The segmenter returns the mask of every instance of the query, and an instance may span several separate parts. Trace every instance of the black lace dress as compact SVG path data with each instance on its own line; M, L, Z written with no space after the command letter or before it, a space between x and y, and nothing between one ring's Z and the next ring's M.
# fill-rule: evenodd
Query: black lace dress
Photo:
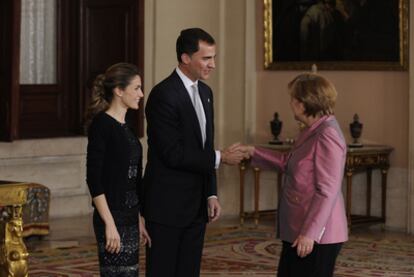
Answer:
M112 254L105 250L105 246L106 242L105 237L105 226L96 209L93 216L93 222L95 234L97 240L100 271L102 276L120 276L127 277L138 276L139 246L139 223L138 219L139 213L139 202L137 192L137 178L140 178L141 170L142 148L140 143L126 124L121 124L129 141L130 153L130 163L128 171L128 185L124 202L121 209L111 211L113 217L121 240L121 249L119 253Z

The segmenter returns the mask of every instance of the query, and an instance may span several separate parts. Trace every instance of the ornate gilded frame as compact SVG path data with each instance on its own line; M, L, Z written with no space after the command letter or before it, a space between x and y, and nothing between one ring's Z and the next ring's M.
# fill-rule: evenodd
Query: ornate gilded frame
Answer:
M384 70L397 71L404 71L408 70L408 46L409 37L408 33L409 19L409 0L392 0L399 2L399 60L394 62L380 62L364 61L360 62L348 61L318 62L319 61L305 62L300 61L288 62L277 61L277 53L273 53L273 37L276 35L273 30L273 17L274 13L273 8L272 1L279 1L277 0L263 0L263 5L264 17L263 21L264 37L264 68L270 70L307 70L311 68L312 64L316 64L319 70L373 70L380 71Z

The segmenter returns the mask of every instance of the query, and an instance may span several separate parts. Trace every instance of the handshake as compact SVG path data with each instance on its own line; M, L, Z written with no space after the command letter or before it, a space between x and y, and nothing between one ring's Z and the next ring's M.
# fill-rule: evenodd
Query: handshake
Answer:
M226 164L229 165L235 165L239 164L242 160L246 159L250 159L253 154L255 150L254 146L248 145L244 145L240 143L236 143L220 151L221 155L221 162Z

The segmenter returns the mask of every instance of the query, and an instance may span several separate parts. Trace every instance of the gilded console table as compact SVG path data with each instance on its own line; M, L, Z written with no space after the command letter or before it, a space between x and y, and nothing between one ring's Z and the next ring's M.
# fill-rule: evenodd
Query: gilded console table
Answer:
M387 177L389 166L389 155L394 148L382 145L365 145L360 148L348 148L345 167L346 187L346 210L349 226L368 223L385 223L386 215L386 199ZM261 169L253 167L254 177L254 212L244 212L244 197L245 175L247 168L250 166L248 162L243 162L240 166L240 224L244 224L244 218L253 217L257 227L260 215L267 214L274 214L276 210L259 210L260 176ZM358 172L366 172L367 180L366 203L366 215L351 215L352 203L352 176ZM381 216L371 216L372 172L375 168L381 170ZM283 152L288 152L292 146L288 145L257 145L264 147ZM278 196L280 196L280 190L282 174L278 172L277 177L277 184Z
M0 184L0 205L4 207L8 215L6 219L0 221L0 277L12 277L10 276L21 277L28 276L28 253L23 240L23 231L22 212L23 206L27 201L27 193L29 185L28 183L9 183L1 181Z
M41 236L49 234L49 212L50 196L50 192L49 188L43 185L35 183L26 183L27 194L27 198L22 212L23 223L23 237L27 237L32 235ZM3 208L0 202L0 221L7 219L10 216L5 206ZM11 185L20 184L20 182L4 181L0 181L0 186L7 185L5 184Z

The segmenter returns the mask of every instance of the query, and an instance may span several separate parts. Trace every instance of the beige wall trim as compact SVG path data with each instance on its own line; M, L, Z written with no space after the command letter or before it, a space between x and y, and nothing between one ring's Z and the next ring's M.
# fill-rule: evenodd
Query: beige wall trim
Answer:
M226 63L225 64L226 46L226 1L219 1L219 34L218 40L219 44L218 47L217 60L221 64L216 68L218 79L218 91L214 93L215 100L214 101L216 108L215 115L215 124L217 129L215 132L215 136L216 148L222 148L224 144L225 140L225 127L224 120L221 119L225 113L225 90L226 90L224 74Z
M155 30L156 25L155 2L157 0L145 0L144 5L145 14L144 23L144 78L143 82L144 88L144 96L145 102L148 98L149 94L151 90L155 84L155 75L156 70L155 65L156 63L154 50L155 48ZM145 166L147 159L147 151L148 149L146 131L146 120L144 120L144 137L140 140L142 144L143 148L143 161Z
M409 122L409 163L408 167L409 171L408 180L408 187L407 228L407 232L410 234L414 234L414 25L412 19L410 22L410 35L409 74ZM410 9L411 19L414 15L414 5L410 5Z
M144 25L145 25L144 38L144 53L145 51L144 60L144 80L145 98L147 98L149 93L151 89L155 84L155 56L154 52L155 40L156 14L155 13L155 0L146 0L144 8L145 12Z
M255 1L245 0L246 9L245 7L246 14L245 27L245 86L244 121L244 138L246 143L252 143L256 132L256 94L257 90L256 83L256 45L257 41L256 36L256 5Z

